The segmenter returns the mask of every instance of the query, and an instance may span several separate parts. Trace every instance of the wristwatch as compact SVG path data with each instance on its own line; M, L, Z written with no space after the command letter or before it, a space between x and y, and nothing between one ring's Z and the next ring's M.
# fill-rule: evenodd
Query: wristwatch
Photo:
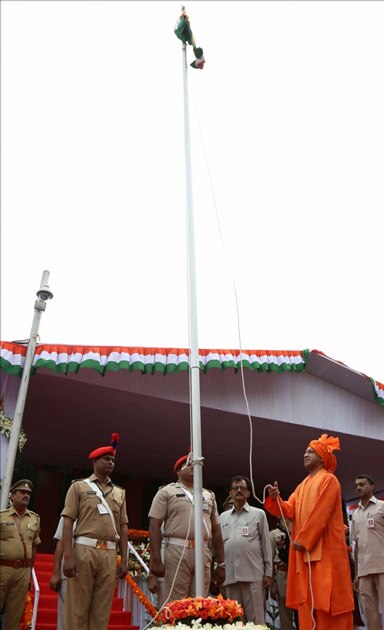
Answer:
M225 562L217 562L216 567L219 568L225 568L226 564Z

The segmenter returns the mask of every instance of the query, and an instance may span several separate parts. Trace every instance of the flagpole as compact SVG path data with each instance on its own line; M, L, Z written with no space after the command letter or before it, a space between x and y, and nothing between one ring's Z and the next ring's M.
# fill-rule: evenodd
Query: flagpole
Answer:
M202 467L203 463L201 443L200 387L200 371L198 345L197 307L196 273L195 256L194 225L192 183L191 152L189 117L189 106L186 44L184 42L182 47L184 106L185 161L186 175L187 250L188 298L190 360L191 399L192 415L192 454L194 489L194 520L195 542L195 574L196 596L204 596L204 581L203 526Z

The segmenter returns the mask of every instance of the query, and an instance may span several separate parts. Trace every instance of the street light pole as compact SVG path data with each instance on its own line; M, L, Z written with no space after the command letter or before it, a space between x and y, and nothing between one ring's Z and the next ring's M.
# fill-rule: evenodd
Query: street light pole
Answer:
M8 501L18 445L29 382L38 334L40 320L42 312L46 310L46 301L54 296L48 287L49 273L46 269L43 273L39 291L37 291L37 299L34 306L34 316L22 375L17 399L15 412L9 441L7 461L1 489L1 510L7 509Z

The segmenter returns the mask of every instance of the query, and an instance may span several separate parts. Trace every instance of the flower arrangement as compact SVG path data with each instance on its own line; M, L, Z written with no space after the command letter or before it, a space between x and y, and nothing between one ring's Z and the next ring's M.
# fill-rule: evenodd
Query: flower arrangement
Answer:
M128 529L128 538L130 543L146 565L149 565L150 558L149 539L149 532L146 530ZM134 554L130 553L128 557L128 570L131 576L136 577L140 577L146 580L148 575Z
M137 559L133 554L129 554L128 565L128 570L131 575L135 577L139 576L147 580L148 575L140 563ZM138 554L147 565L149 564L150 557L149 542L134 543L134 541L130 541L133 547Z
M0 434L4 436L9 439L11 434L13 420L5 415L4 410L4 394L0 398ZM22 451L24 446L27 439L25 433L21 428L18 443L18 447L20 452Z
M217 598L207 597L208 598L198 597L175 600L165 605L159 616L160 621L168 625L176 625L177 622L182 620L186 625L193 626L193 621L198 619L204 622L212 622L216 625L223 625L240 621L244 613L243 609L236 600L225 599L219 594Z

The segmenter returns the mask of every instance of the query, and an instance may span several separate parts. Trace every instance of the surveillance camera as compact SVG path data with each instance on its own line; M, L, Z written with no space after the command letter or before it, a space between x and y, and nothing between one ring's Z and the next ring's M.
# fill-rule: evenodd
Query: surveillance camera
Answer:
M43 286L43 287L38 290L40 291L37 291L37 296L44 301L46 301L53 298L53 293L50 291L48 286Z

